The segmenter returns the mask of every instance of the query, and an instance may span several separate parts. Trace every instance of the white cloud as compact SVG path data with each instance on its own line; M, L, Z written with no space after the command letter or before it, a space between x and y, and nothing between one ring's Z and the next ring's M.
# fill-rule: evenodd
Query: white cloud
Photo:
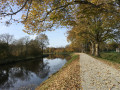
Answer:
M35 39L37 35L30 35L30 39Z

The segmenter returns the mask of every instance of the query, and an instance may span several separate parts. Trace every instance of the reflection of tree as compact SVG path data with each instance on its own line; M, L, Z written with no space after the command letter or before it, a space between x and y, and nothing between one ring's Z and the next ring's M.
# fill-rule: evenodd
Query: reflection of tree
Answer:
M0 88L8 79L8 72L7 72L4 70L0 70Z
M18 80L23 80L21 81L26 80L30 80L30 72L26 70L22 67L17 67L10 69L11 74L10 72L9 74L9 78L10 77L12 81L13 79L13 82L16 82Z
M70 58L70 56L66 54L51 54L46 58L48 59L52 59L59 58L69 60Z
M18 81L24 81L29 83L29 81L35 76L32 74L36 74L34 75L42 79L45 79L48 75L50 71L50 66L48 66L48 63L43 62L43 59L37 59L35 60L28 61L24 62L21 62L17 63L4 66L1 66L0 69L0 89L10 89L8 88L13 87L14 89L14 84L17 84ZM68 60L70 56L66 55L49 55L48 59L52 59L59 58Z
M30 80L33 76L32 77L32 73L37 74L35 75L41 78L46 78L44 77L48 76L49 70L49 68L46 63L43 63L43 60L31 60L33 61L28 61L20 63L17 63L13 65L4 66L0 67L0 88L8 88L13 87L16 82L19 81L30 81Z
M47 63L39 66L42 66L41 70L40 68L37 75L41 78L45 78L47 75L48 77L49 69L51 67L47 66Z

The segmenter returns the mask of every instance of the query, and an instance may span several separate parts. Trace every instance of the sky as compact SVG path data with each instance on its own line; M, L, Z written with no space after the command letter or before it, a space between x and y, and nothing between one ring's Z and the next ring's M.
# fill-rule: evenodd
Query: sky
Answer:
M34 39L36 35L29 35L21 30L25 29L24 28L24 25L20 23L13 23L9 26L7 26L5 25L5 21L7 21L11 18L10 17L6 17L1 20L0 18L0 22L4 22L2 23L0 23L0 34L9 33L10 35L14 35L14 38L17 39L21 38L25 36L30 36L31 39ZM49 46L47 47L63 47L69 44L67 41L67 37L65 36L67 36L66 31L67 33L67 28L59 28L54 31L49 31L43 32L48 36L49 42ZM20 11L22 12L20 12L13 16L13 19L21 20L21 17L24 12ZM14 8L14 11L17 11L18 7L16 5Z
M48 31L44 33L48 36L49 42L49 46L47 47L63 47L69 44L67 41L67 37L65 36L67 36L66 31L67 33L67 29L65 28L59 28L54 31ZM24 25L20 23L16 23L18 24L14 23L9 26L6 26L5 23L0 23L0 34L9 33L10 35L14 35L14 38L17 39L21 38L25 36L30 36L31 39L34 39L36 35L29 35L21 30L25 29L24 28Z

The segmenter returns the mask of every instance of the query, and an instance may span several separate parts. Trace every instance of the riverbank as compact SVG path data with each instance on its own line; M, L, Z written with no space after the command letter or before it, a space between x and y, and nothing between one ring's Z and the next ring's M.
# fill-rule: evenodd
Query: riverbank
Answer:
M72 55L71 61L70 59L63 67L63 68L60 69L57 73L53 74L50 78L45 81L39 86L35 89L38 90L62 90L60 89L65 90L79 89L81 88L80 81L80 68L79 55Z
M42 56L29 57L19 58L14 58L2 60L0 60L0 65L11 64L11 63L15 63L23 61L27 61L36 59L45 57L49 56L46 54Z

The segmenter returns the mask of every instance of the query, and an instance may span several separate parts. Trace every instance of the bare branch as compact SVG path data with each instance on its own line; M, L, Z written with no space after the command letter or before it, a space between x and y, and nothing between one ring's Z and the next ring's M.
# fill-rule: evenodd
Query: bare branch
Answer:
M81 4L87 4L92 6L98 8L102 5L104 4L102 4L96 5L90 2L86 1L79 1L75 0L74 3Z
M1 13L2 15L7 16L14 15L21 11L22 10L23 10L29 0L26 0L24 4L20 9L15 12L11 13Z
M30 4L28 8L27 15L24 21L26 21L28 17L30 8L32 3L32 0L30 2Z
M68 6L73 4L73 2L71 2L65 5L60 6L50 10L50 11L46 13L46 15L43 20L39 21L42 22L44 21L48 18L46 17L55 10L57 10L61 8L66 8Z

